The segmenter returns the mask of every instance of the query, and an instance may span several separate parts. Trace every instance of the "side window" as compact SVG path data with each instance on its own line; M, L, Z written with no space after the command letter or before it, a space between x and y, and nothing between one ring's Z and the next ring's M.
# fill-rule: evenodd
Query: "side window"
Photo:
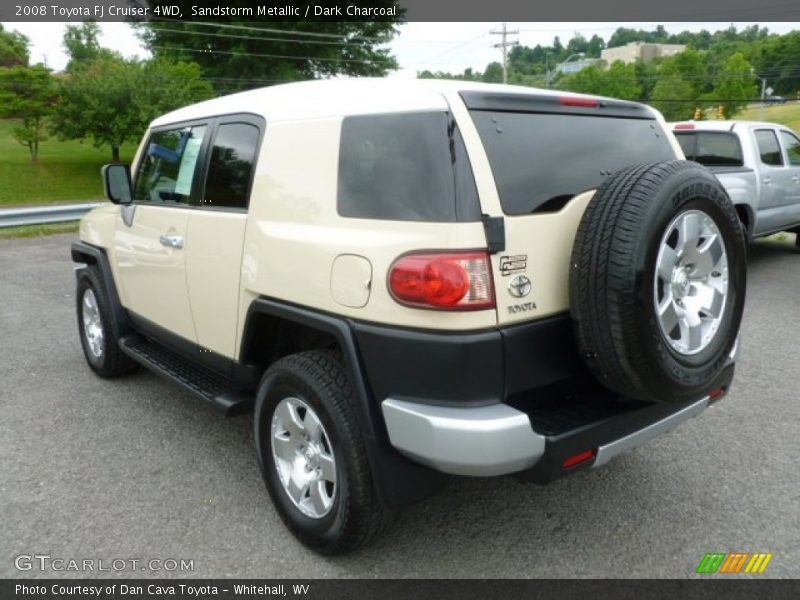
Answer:
M450 115L444 112L347 116L342 122L339 159L337 208L340 216L355 218L431 222L477 221L481 216L475 183L463 140Z
M800 166L800 140L794 135L785 131L781 131L781 137L786 150L789 163L792 166Z
M773 130L756 130L755 136L762 163L773 166L783 166L783 159L777 137Z
M136 177L134 196L134 201L156 204L186 204L190 203L200 151L207 127L203 125L158 131L152 134Z
M203 206L246 209L248 205L249 191L260 133L257 126L246 123L224 123L218 127L212 145L204 196L201 202Z

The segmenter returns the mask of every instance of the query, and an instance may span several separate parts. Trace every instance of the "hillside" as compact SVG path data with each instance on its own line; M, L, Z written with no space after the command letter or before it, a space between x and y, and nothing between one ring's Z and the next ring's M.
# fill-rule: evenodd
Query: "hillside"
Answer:
M7 206L93 200L101 198L103 194L100 176L100 167L111 160L111 151L107 148L95 149L90 142L70 141L60 141L53 137L41 143L38 163L31 162L27 148L19 144L11 135L12 121L0 119L0 189L0 206ZM122 146L122 159L129 162L134 151L133 146Z
M762 110L759 106L755 106L748 108L736 115L735 119L742 120L762 120L777 123L787 126L800 133L800 102L789 102L783 105L764 106L762 118Z

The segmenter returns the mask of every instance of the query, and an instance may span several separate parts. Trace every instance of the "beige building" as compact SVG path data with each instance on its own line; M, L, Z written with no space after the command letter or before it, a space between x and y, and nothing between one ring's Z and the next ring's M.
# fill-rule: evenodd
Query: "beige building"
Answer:
M672 56L685 50L687 46L678 44L663 44L639 42L632 42L624 46L605 49L601 51L601 59L605 60L609 65L618 60L627 63L633 63L638 60L649 61L655 58Z

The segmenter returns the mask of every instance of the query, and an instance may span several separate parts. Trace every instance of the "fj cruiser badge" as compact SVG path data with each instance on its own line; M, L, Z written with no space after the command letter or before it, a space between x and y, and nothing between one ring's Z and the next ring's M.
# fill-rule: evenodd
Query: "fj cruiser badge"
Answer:
M530 279L524 275L516 275L510 280L508 285L509 293L516 298L520 298L526 296L530 293L532 286Z

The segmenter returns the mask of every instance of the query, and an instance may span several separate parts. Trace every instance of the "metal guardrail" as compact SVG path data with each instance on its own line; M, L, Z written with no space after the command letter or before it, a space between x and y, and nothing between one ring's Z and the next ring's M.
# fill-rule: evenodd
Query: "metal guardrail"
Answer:
M90 210L100 205L99 201L94 203L69 204L46 206L5 209L0 209L0 228L31 225L77 221Z

